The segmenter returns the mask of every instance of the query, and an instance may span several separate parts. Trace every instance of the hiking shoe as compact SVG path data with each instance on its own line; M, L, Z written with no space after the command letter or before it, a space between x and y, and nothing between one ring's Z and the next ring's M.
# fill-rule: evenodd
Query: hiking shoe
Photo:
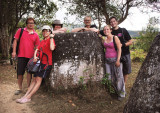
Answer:
M18 102L22 104L32 101L31 100L31 99L24 98L20 101Z
M125 92L125 96L127 96L127 92Z
M20 95L18 94L22 93L22 90L16 90L14 94L16 95Z
M126 97L118 97L119 102L120 101L124 101L122 100Z

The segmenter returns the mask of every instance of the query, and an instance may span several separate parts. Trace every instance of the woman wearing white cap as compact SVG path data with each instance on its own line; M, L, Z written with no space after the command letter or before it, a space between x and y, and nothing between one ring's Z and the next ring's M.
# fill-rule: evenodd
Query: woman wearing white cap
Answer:
M42 28L42 34L44 38L41 42L37 49L35 50L34 57L34 61L35 63L38 59L37 54L38 51L40 54L39 53L40 57L40 62L41 60L40 68L38 72L34 74L34 77L32 82L25 95L21 98L16 100L16 102L21 103L25 103L31 101L31 99L32 95L36 93L36 92L39 88L41 84L43 78L50 73L52 66L52 52L55 48L55 42L53 38L54 38L55 34L51 34L51 29L48 25L44 25Z

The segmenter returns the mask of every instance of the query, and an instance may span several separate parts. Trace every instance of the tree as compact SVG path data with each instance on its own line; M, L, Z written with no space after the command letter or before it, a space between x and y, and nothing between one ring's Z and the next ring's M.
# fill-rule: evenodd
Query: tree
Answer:
M159 13L160 11L160 1L156 0L145 0L141 6L141 7L138 8L140 9L142 13L148 13L146 14L155 12Z
M160 12L160 0L158 3L158 0L147 0L147 6L148 6L153 9L151 10L154 11Z
M0 34L1 34L0 39L0 47L2 50L2 58L8 58L9 54L9 51L11 39L15 33L17 26L19 22L25 15L27 16L28 14L35 15L39 17L44 14L46 15L50 15L50 13L55 12L57 9L56 5L52 2L50 2L47 0L41 0L43 1L35 0L0 0Z
M157 27L156 26L158 22L157 23L158 19L154 17L153 17L149 19L149 22L146 29L142 30L139 34L140 34L140 38L138 39L135 46L136 46L136 48L142 49L146 52L148 52L152 42L155 37L158 33L159 31Z
M109 19L111 16L115 16L119 19L119 23L123 22L127 17L129 14L129 9L133 7L141 5L143 0L138 0L140 1L134 0L121 0L123 1L115 0L59 0L63 3L61 4L68 4L65 6L69 6L67 5L70 4L69 7L67 7L67 9L69 12L69 14L75 14L79 17L81 17L89 14L90 15L91 15L94 20L98 20L99 24L99 28L100 27L102 22L104 22L108 24L109 20Z

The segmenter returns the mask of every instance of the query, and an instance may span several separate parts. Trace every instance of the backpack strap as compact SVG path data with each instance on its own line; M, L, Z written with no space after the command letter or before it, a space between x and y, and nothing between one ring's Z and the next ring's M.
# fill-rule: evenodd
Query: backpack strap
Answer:
M21 28L21 31L19 37L19 43L24 30L24 28Z
M113 41L115 50L117 51L117 46L115 40L115 36L113 36Z
M122 37L125 42L126 42L125 38L124 37L124 28L120 28L122 29Z
M16 53L18 54L19 47L20 43L20 40L24 30L22 27L21 30L18 41L17 42Z
M47 60L48 65L47 63L46 66L43 68L46 69L49 64L48 57L49 56L45 53L42 53L42 58L44 54L45 56L46 54Z
M42 51L42 57L40 61L40 63L43 57L43 55L46 55L47 59L47 63L45 67L43 68L46 69L49 64L48 55L47 54L43 52L42 48L40 48L40 51Z
M17 42L16 52L18 54L18 49L19 49L20 40L24 30L24 28L21 28L20 35L19 35L19 38ZM13 42L14 42L14 37L12 38L12 40L11 40L11 46L10 46L9 52L11 57L12 56L12 52L13 52ZM13 60L12 57L10 58L10 64L12 65L13 64ZM15 66L15 69L16 69L16 66ZM16 64L15 65L16 65Z

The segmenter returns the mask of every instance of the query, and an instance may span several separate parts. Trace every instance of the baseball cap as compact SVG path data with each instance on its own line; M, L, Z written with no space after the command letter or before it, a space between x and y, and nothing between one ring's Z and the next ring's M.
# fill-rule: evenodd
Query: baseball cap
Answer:
M42 32L44 29L48 30L52 31L51 30L50 26L46 25L45 24L42 28Z

